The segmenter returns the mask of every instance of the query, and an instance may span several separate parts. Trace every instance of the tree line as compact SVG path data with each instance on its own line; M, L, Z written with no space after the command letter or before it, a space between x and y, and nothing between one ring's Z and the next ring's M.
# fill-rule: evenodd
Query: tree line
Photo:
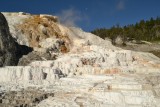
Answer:
M148 41L160 41L160 17L156 17L158 18L152 18L149 20L140 20L142 21L135 23L137 24L131 24L126 26L120 27L117 23L117 25L110 28L111 29L103 28L96 29L91 32L92 33L104 39L107 38L109 38L113 40L114 39L118 36L122 37L125 40L133 39L139 41L143 40Z

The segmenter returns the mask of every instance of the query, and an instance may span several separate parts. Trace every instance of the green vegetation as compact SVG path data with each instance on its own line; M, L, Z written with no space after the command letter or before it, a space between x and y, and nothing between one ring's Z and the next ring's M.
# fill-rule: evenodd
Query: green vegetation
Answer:
M141 40L153 42L158 41L160 41L160 17L156 17L158 18L150 18L152 19L145 21L146 20L142 20L138 23L129 25L122 27L121 27L118 25L114 26L109 29L104 28L96 29L93 31L91 32L94 34L104 39L107 38L109 38L113 40L114 39L118 36L122 37L125 40L133 39L139 41Z

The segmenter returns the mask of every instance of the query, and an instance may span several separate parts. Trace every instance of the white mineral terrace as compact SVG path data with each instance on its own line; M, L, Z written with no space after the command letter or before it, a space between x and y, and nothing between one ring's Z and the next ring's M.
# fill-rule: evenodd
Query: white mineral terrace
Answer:
M54 96L51 96L39 102L35 107L160 107L160 59L152 54L150 53L137 52L128 50L123 50L114 46L108 41L100 38L92 34L84 32L80 29L76 28L68 28L58 23L56 23L60 30L62 34L68 35L71 40L70 49L69 53L59 53L55 60L36 61L32 61L29 65L25 66L7 66L0 69L0 93L3 93L13 91L19 91L27 89L27 87L33 87L46 93L54 93ZM16 37L17 33L14 27L17 23L23 23L23 20L32 16L28 14L27 15L14 13L15 14L4 13L7 19L9 24L11 34ZM17 41L22 44L29 44L27 40L24 35L17 37ZM48 45L52 46L51 42L47 43L42 41L43 48L48 48ZM56 53L50 52L51 55ZM45 41L53 41L49 39ZM45 18L52 18L49 16Z

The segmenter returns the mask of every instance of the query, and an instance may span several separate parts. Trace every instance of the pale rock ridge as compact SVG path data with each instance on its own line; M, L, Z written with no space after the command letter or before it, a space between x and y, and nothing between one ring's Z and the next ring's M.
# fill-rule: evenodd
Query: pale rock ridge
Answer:
M160 62L158 58L151 54L144 53L140 52L142 53L133 52L129 50L114 50L108 49L101 47L95 46L97 45L93 45L91 46L87 46L80 49L84 51L83 53L82 51L79 53L72 53L64 55L58 57L50 67L54 67L58 68L66 75L73 76L73 75L92 74L103 74L116 73L125 72L125 73L129 72L136 73L134 72L141 73L160 72ZM46 66L42 63L49 62L47 61L41 62L37 61L39 62L34 62L29 65L32 66ZM140 58L136 56L141 56L137 54L139 54L144 55L140 57ZM154 59L154 61L150 61Z
M109 48L114 48L119 49L112 45L110 41L106 41L90 33L83 32L81 29L72 27L70 28L64 26L59 23L56 22L58 21L53 21L50 19L58 20L56 16L46 15L35 15L16 13L5 13L4 11L3 15L4 14L9 24L10 30L11 33L13 37L17 39L18 43L22 44L20 45L25 45L29 46L30 44L28 39L26 35L21 33L24 33L20 31L21 30L17 28L18 25L22 25L27 23L25 21L28 19L34 19L35 16L40 18L40 20L45 21L48 23L53 23L53 25L51 24L51 26L53 26L54 31L58 32L59 33L58 35L64 36L68 36L68 37L72 42L70 44L69 40L68 40L64 38L65 42L66 42L71 45L72 43L72 46L87 44L99 45L108 47ZM40 24L39 27L40 27L42 31L46 30L46 27L45 28L43 24ZM56 35L48 35L53 37ZM48 29L47 32L49 32ZM45 20L47 19L48 21ZM44 25L46 26L48 25Z
M90 33L87 33L78 28L68 28L56 21L58 20L56 17L48 15L36 15L37 20L40 16L42 21L52 22L53 28L47 29L44 25L35 27L41 31L37 31L42 33L37 33L42 35L42 36L52 29L58 33L58 37L51 36L45 37L36 43L38 44L38 47L32 45L35 50L26 57L28 60L28 56L32 56L35 51L39 53L46 53L55 56L55 60L48 60L42 55L38 56L43 59L42 61L38 61L30 60L28 66L24 66L10 67L0 68L0 86L0 92L14 91L18 89L26 89L26 87L35 87L44 92L49 93L54 93L54 96L47 98L36 105L38 107L51 107L55 106L74 107L132 107L159 107L160 103L160 59L152 54L148 53L129 51L131 50L123 50L112 45L111 42L102 39ZM14 27L17 25L27 23L24 21L34 17L35 15L33 15L22 13L5 13L5 15L9 21L9 26L12 27L11 31L13 38L15 33L17 33ZM15 37L19 43L25 44L29 46L31 45L27 35L23 34L18 37ZM61 50L62 46L65 46L68 50L64 54ZM15 20L15 22L13 24L11 20ZM58 48L58 51L53 50ZM56 32L52 32L51 34Z
M96 76L92 76L94 75L72 78L65 78L61 79L61 84L63 83L64 84L58 87L60 88L65 87L65 90L63 90L63 94L60 90L59 92L56 91L55 97L49 98L41 102L38 106L39 107L48 107L57 105L61 106L64 105L65 107L74 106L80 107L81 106L87 106L96 107L94 106L103 107L141 107L145 106L152 107L158 107L159 102L157 97L154 96L154 91L151 91L157 89L153 87L148 82L144 80L145 76L146 75L135 75L131 74L133 75L118 75Z
M85 46L83 50L84 52L80 54L74 54L59 56L59 58L57 60L53 61L39 61L33 62L29 65L33 67L9 67L8 69L8 67L1 69L2 73L0 74L3 74L3 72L15 71L28 72L40 72L42 69L42 72L45 68L45 71L55 68L60 71L61 71L60 75L56 74L58 75L56 76L60 78L62 74L65 76L71 76L69 77L75 76L88 74L89 75L109 74L116 74L124 72L125 73L144 73L142 74L153 73L153 72L157 73L159 72L159 68L158 65L154 67L152 67L153 65L148 64L150 63L148 60L148 63L142 63L141 60L135 59L133 59L133 56L137 54L136 53L131 51L125 50L115 51L106 49L101 47L102 48L95 46L90 46L90 48L89 53L86 47ZM35 79L35 81L42 81L45 79ZM38 78L44 77L43 76L43 74L41 73ZM6 75L5 78L11 78L10 75ZM150 55L151 58L153 58L157 59L157 57ZM48 79L49 82L52 81L52 77ZM146 55L148 54L144 53L140 53ZM160 62L157 60L155 60L155 62ZM15 79L19 77L14 77ZM48 74L46 75L50 75L52 74ZM150 59L149 56L148 59ZM152 61L151 64L153 64ZM32 77L27 77L30 78Z
M44 18L46 20L50 19L51 20L55 22L58 22L58 17L56 16L54 16L46 14L40 14L40 18Z
M22 12L18 13L10 13L2 12L6 19L7 19L10 30L10 32L13 38L15 38L19 44L24 45L30 46L29 45L28 41L25 36L26 35L24 35L19 31L20 30L16 28L16 25L22 24L26 19L31 17L31 15L29 14L22 14Z
M64 76L60 70L51 68L43 67L32 67L28 66L24 67L21 66L17 67L8 67L0 68L0 74L3 75L0 79L1 82L5 82L20 83L25 84L29 83L38 84L43 84L45 82L52 83L56 80L57 80L62 77L64 77Z

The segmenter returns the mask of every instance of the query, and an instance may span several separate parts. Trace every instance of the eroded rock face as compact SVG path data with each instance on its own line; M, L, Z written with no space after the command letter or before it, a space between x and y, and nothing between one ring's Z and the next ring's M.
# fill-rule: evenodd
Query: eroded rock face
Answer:
M18 65L21 66L26 66L30 64L31 62L36 61L40 61L51 60L55 60L55 56L50 54L49 52L37 52L33 51L33 52L28 53L30 54L24 55L23 56L23 57L19 59Z
M1 82L8 82L8 83L12 81L12 83L20 83L24 84L33 83L33 84L52 83L56 80L57 80L62 77L64 77L64 75L59 69L44 67L29 67L31 66L22 67L18 66L20 67L12 67L0 68L0 74L4 76L1 78L0 79Z
M26 13L20 12L18 13L3 13L5 16L9 24L10 32L12 35L12 37L16 40L18 47L17 54L18 59L20 59L18 65L26 65L31 62L37 60L49 60L55 59L51 57L53 56L54 58L54 55L50 55L51 52L60 53L65 53L69 52L71 45L71 43L67 33L63 33L60 29L58 22L57 24L58 20L57 17L49 15L42 14L40 15L31 15Z
M1 12L0 14L0 67L5 66L11 66L16 65L17 60L16 55L16 46L14 42L14 40L10 34L8 24L3 14Z

